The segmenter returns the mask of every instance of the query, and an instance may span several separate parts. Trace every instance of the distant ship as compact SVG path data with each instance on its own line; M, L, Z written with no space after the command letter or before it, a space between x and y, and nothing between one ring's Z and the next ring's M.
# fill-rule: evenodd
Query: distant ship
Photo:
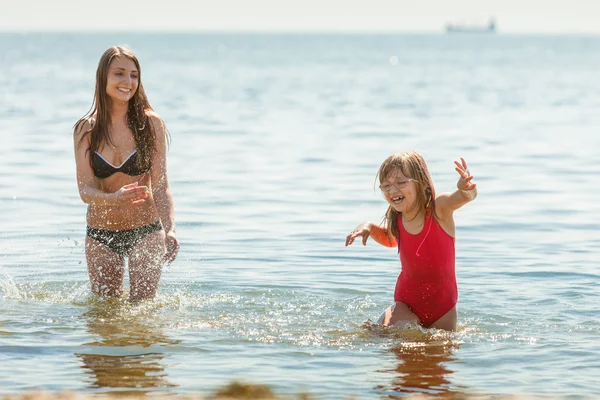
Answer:
M449 33L496 33L496 24L495 19L491 18L487 25L481 26L456 25L452 24L446 24L446 32Z

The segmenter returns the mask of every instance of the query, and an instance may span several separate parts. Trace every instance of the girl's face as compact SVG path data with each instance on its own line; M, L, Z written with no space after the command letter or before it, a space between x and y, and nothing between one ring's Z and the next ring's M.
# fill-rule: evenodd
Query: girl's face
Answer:
M126 57L118 56L112 60L108 70L106 92L111 99L116 102L127 102L134 96L139 84L139 73L133 60Z
M385 178L379 186L385 198L388 202L397 212L405 214L411 211L417 203L417 186L415 181L405 176L400 170L393 172Z

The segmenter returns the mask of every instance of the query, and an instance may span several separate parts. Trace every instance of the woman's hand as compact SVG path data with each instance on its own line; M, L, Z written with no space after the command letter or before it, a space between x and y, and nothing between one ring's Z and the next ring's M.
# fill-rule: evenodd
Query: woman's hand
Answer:
M113 199L117 205L131 205L140 204L144 202L149 196L149 191L148 187L144 186L138 186L138 182L135 182L124 186L114 193L113 194Z
M170 263L174 261L178 253L180 246L177 238L176 237L175 232L168 232L165 236L165 244L166 252L164 256L164 261Z
M372 226L371 223L363 223L358 226L348 235L346 239L345 246L351 245L357 237L362 236L362 243L366 246L367 241L371 233Z
M455 165L456 165L455 170L459 173L460 177L457 183L457 188L462 191L470 191L476 188L476 184L472 183L472 179L474 178L470 173L465 160L461 157L461 163L454 161Z

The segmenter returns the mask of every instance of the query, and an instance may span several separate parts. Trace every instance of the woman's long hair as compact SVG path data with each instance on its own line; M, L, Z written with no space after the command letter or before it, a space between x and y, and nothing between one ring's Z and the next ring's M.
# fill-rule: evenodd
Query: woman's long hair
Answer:
M392 155L385 160L380 167L376 176L381 184L388 178L400 172L406 177L412 179L418 187L417 200L415 205L418 209L427 211L433 217L437 217L435 210L435 191L431 177L424 159L421 155L415 152L400 152ZM398 224L397 219L402 214L398 212L390 205L387 210L384 217L385 225L386 229L393 237L398 238Z
M113 144L110 134L112 102L111 98L106 94L107 78L110 65L115 57L125 57L133 61L138 71L138 87L132 98L128 101L127 124L133 134L138 155L137 159L138 167L145 169L150 169L152 156L155 149L155 128L148 117L147 112L152 110L142 84L142 77L140 64L135 54L129 49L119 46L113 46L105 51L99 61L96 74L96 82L94 100L89 112L75 124L75 132L79 132L87 121L94 117L95 121L88 130L81 133L80 142L90 135L88 151L92 154L101 149L106 143ZM90 155L90 163L92 158Z

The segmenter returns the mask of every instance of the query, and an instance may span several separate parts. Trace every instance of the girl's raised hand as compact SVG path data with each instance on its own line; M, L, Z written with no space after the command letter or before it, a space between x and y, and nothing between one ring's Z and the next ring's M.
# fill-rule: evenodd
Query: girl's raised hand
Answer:
M472 190L476 188L476 184L471 181L475 178L471 175L466 162L462 157L461 162L455 161L454 162L456 166L455 170L459 173L460 177L457 184L457 188L460 190L467 191Z

